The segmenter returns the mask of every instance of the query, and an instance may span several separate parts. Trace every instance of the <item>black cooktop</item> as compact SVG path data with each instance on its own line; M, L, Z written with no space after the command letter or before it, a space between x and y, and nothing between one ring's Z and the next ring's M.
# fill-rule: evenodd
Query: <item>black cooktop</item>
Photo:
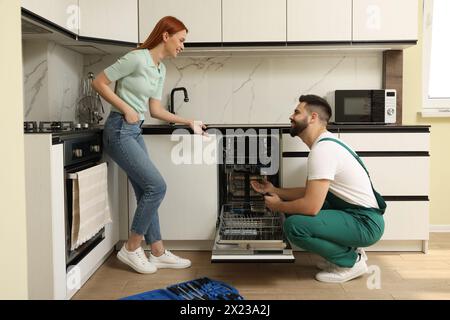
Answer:
M93 130L99 130L102 128L97 124L91 124L85 123L81 124L70 121L24 121L24 133L52 133L52 134L56 133L60 134L78 132Z

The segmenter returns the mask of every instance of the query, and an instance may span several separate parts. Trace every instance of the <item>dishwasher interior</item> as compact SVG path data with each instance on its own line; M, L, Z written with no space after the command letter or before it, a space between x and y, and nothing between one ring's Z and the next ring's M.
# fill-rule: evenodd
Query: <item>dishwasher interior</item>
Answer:
M268 174L267 165L262 164L257 158L248 154L249 150L248 145L253 138L246 137L244 149L246 153L245 157L237 152L237 136L224 136L224 164L219 164L219 188L220 210L218 217L216 235L212 255L212 262L295 262L292 252L292 248L283 233L284 214L272 211L265 207L264 196L253 189L250 184L252 180L261 181L265 180L270 181L274 186L279 186L279 170L272 174ZM257 135L256 140L262 140L262 143L258 143L258 148L264 148L264 152L270 153L270 146L277 137ZM278 152L271 157L280 157Z

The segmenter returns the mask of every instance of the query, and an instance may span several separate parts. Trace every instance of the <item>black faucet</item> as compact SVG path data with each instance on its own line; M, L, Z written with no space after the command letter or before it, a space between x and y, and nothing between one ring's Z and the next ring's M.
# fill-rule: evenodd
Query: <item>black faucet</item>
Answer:
M170 112L173 114L175 114L174 107L174 95L176 91L183 91L184 93L184 102L189 102L189 100L187 90L185 87L178 87L171 90L170 98L169 111Z

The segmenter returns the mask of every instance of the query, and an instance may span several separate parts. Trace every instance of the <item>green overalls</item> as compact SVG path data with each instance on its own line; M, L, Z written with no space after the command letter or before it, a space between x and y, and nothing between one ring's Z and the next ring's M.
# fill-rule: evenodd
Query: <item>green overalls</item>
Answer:
M348 203L329 192L328 192L323 206L316 216L310 216L298 214L291 215L285 220L284 227L284 231L286 236L293 244L310 252L316 253L332 263L342 267L351 267L355 264L357 256L356 248L369 246L377 242L383 234L384 230L384 221L383 217L386 207L386 203L379 193L374 189L371 181L372 189L380 209L363 207ZM349 151L361 165L369 176L367 169L357 154L340 141L332 138L323 138L317 142L326 141L334 141Z

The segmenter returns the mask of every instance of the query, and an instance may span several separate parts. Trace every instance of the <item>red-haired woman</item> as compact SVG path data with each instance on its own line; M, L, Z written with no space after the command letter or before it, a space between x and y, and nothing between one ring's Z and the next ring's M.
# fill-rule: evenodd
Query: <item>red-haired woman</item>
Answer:
M182 22L174 17L166 16L159 21L145 42L136 49L126 54L115 63L107 68L96 77L93 83L95 90L107 101L112 105L111 113L105 123L103 137L104 149L109 156L126 172L136 194L137 204L129 238L117 255L118 259L140 273L153 273L159 268L186 268L191 265L191 261L179 257L164 248L161 238L158 214L158 209L165 195L166 189L165 181L150 159L141 134L141 128L148 105L152 117L172 123L179 123L188 125L197 134L203 134L206 127L200 122L185 119L171 113L164 109L161 104L161 99L166 70L162 60L167 57L176 57L184 48L184 43L188 30ZM151 248L150 258L146 256L141 246L142 238ZM113 81L117 81L116 93L110 89L109 84Z

